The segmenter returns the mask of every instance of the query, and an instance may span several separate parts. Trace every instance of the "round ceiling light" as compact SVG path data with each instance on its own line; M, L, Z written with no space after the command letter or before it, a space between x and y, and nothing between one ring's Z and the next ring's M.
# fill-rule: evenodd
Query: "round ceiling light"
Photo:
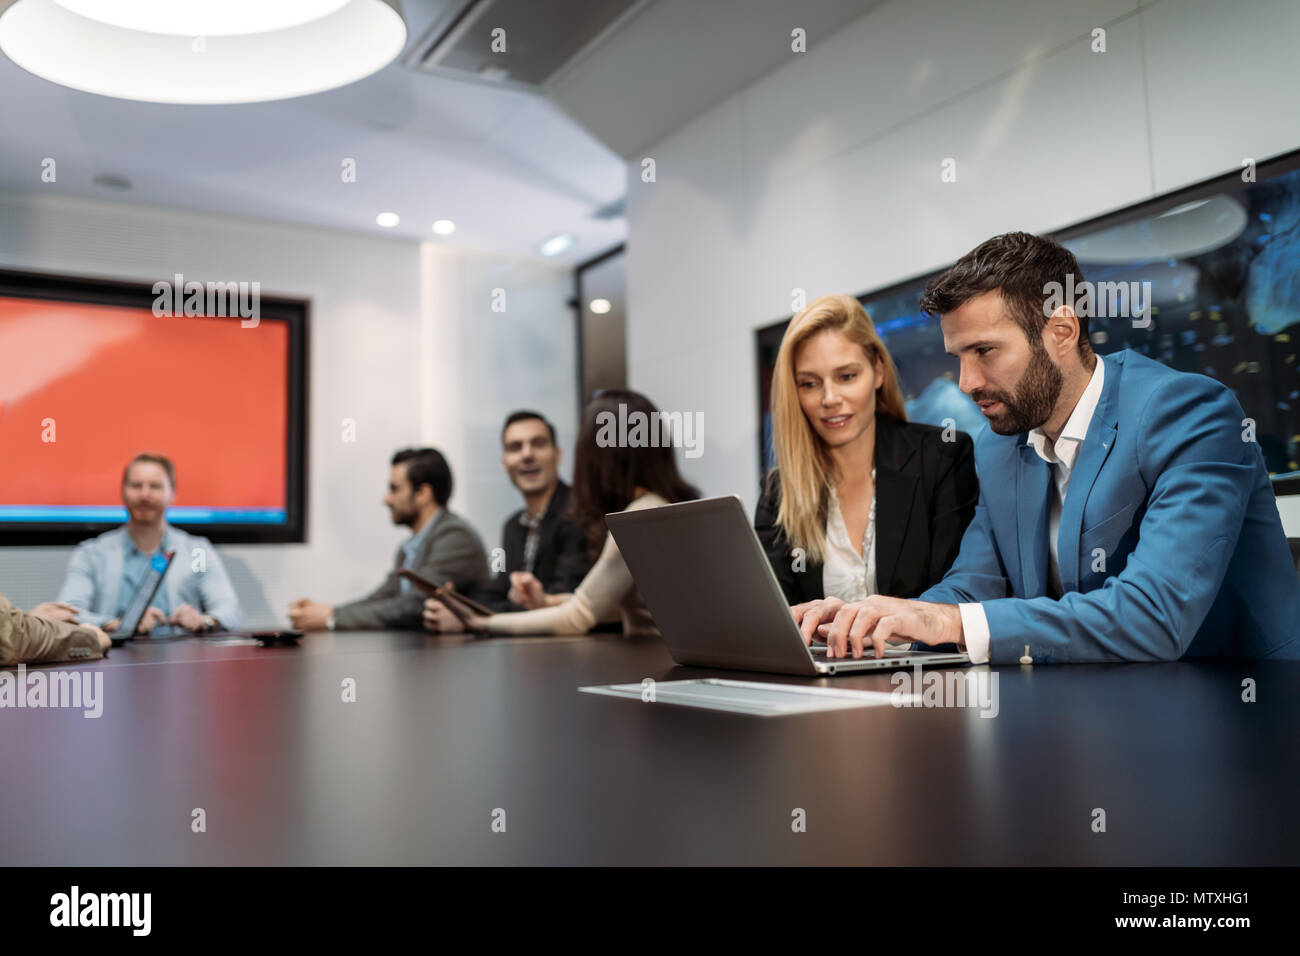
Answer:
M80 16L106 24L136 31L180 35L189 37L250 34L292 28L333 13L345 6L348 0L277 0L273 4L263 0L53 0L60 6Z
M21 68L52 82L83 91L126 99L175 104L230 104L276 100L324 91L362 79L390 63L406 44L406 27L397 8L399 0L286 0L276 3L250 0L19 0L0 13L0 49Z

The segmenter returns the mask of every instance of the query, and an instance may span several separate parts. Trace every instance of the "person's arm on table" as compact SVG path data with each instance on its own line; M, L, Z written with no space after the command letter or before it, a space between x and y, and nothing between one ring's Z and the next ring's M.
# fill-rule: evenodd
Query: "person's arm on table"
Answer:
M632 578L612 536L607 533L601 554L586 577L574 593L555 604L520 612L497 614L484 618L476 618L471 624L489 634L545 635L578 635L588 633L597 623L608 619L612 613L617 613L622 600L633 585ZM463 628L437 600L430 599L425 605L424 618L426 629L451 633ZM561 598L553 595L547 598Z
M376 589L362 598L336 606L324 602L301 599L292 605L289 614L291 625L298 630L313 631L328 629L361 630L412 626L408 624L396 624L393 610L395 599L400 596L400 579L395 570L390 572Z
M598 623L613 619L619 612L621 602L635 583L612 535L607 533L600 555L585 578L571 596L549 596L558 599L558 603L520 613L493 615L484 622L486 632L496 634L534 634L567 635L586 634Z
M4 597L0 595L0 666L10 666L20 663L43 663L101 659L112 642L97 626L53 620L28 614L15 607Z
M619 612L619 605L633 586L632 575L612 535L606 533L601 553L582 582L569 597L551 594L558 602L549 606L513 614L494 614L484 622L488 633L545 633L549 635L572 635L588 632L599 623L613 619Z
M481 625L484 631L491 634L573 635L587 634L601 619L581 587L563 603L513 613L495 614L482 620Z
M327 603L303 598L291 603L289 617L292 628L305 631L314 631L339 628L346 629L380 629L390 626L384 623L380 615L371 612L371 606L380 606L398 595L400 588L400 579L394 571L389 573L381 585L365 597L336 607ZM338 620L337 615L340 610L344 612L343 623Z
M363 599L328 609L334 621L334 628L342 630L358 630L400 628L409 628L418 620L423 598L421 592L414 588L404 595L396 592L398 579L394 573L382 588ZM389 588L391 582L395 587Z
M367 598L334 609L335 626L339 629L379 629L420 627L425 596L413 586L404 595L400 590L399 578L393 573L381 588ZM412 569L419 575L436 583L472 579L480 565L479 579L486 575L486 560L481 546L473 534L463 527L456 527L443 532L427 550L425 559Z
M79 617L80 611L74 606L57 602L45 602L31 609L26 613L52 621L59 621L75 623L80 623Z
M514 612L558 605L562 604L572 596L572 592L562 593L549 593L532 572L520 571L510 573L509 601L515 606L508 610Z

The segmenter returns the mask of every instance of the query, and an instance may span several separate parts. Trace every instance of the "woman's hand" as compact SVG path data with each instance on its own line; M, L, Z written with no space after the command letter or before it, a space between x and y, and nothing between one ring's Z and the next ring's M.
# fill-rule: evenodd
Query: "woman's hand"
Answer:
M811 645L814 639L823 640L817 630L824 620L833 620L836 614L845 603L840 599L833 596L792 606L791 611L796 625L800 627L801 634L806 645Z

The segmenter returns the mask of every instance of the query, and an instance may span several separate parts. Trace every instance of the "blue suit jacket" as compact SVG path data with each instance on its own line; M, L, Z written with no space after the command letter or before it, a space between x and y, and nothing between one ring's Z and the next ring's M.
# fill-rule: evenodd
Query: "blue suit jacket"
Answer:
M981 602L990 628L990 662L1013 663L1028 649L1035 662L1074 662L1176 660L1184 656L1300 658L1300 587L1259 445L1244 438L1243 411L1230 389L1206 376L1179 372L1136 353L1123 351L1101 358L1107 363L1102 394L1071 476L1057 535L1062 597L1048 598L1049 465L1027 443L1027 435L1001 436L986 428L975 445L981 499L951 571L918 599L942 603Z

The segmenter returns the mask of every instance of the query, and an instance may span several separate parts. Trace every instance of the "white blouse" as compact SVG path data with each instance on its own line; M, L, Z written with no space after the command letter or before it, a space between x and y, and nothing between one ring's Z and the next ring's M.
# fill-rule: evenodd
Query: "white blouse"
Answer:
M875 540L876 519L875 472L873 468L873 494L868 521L860 548L851 542L834 487L831 487L826 530L826 552L823 568L823 593L849 602L862 600L877 592Z

